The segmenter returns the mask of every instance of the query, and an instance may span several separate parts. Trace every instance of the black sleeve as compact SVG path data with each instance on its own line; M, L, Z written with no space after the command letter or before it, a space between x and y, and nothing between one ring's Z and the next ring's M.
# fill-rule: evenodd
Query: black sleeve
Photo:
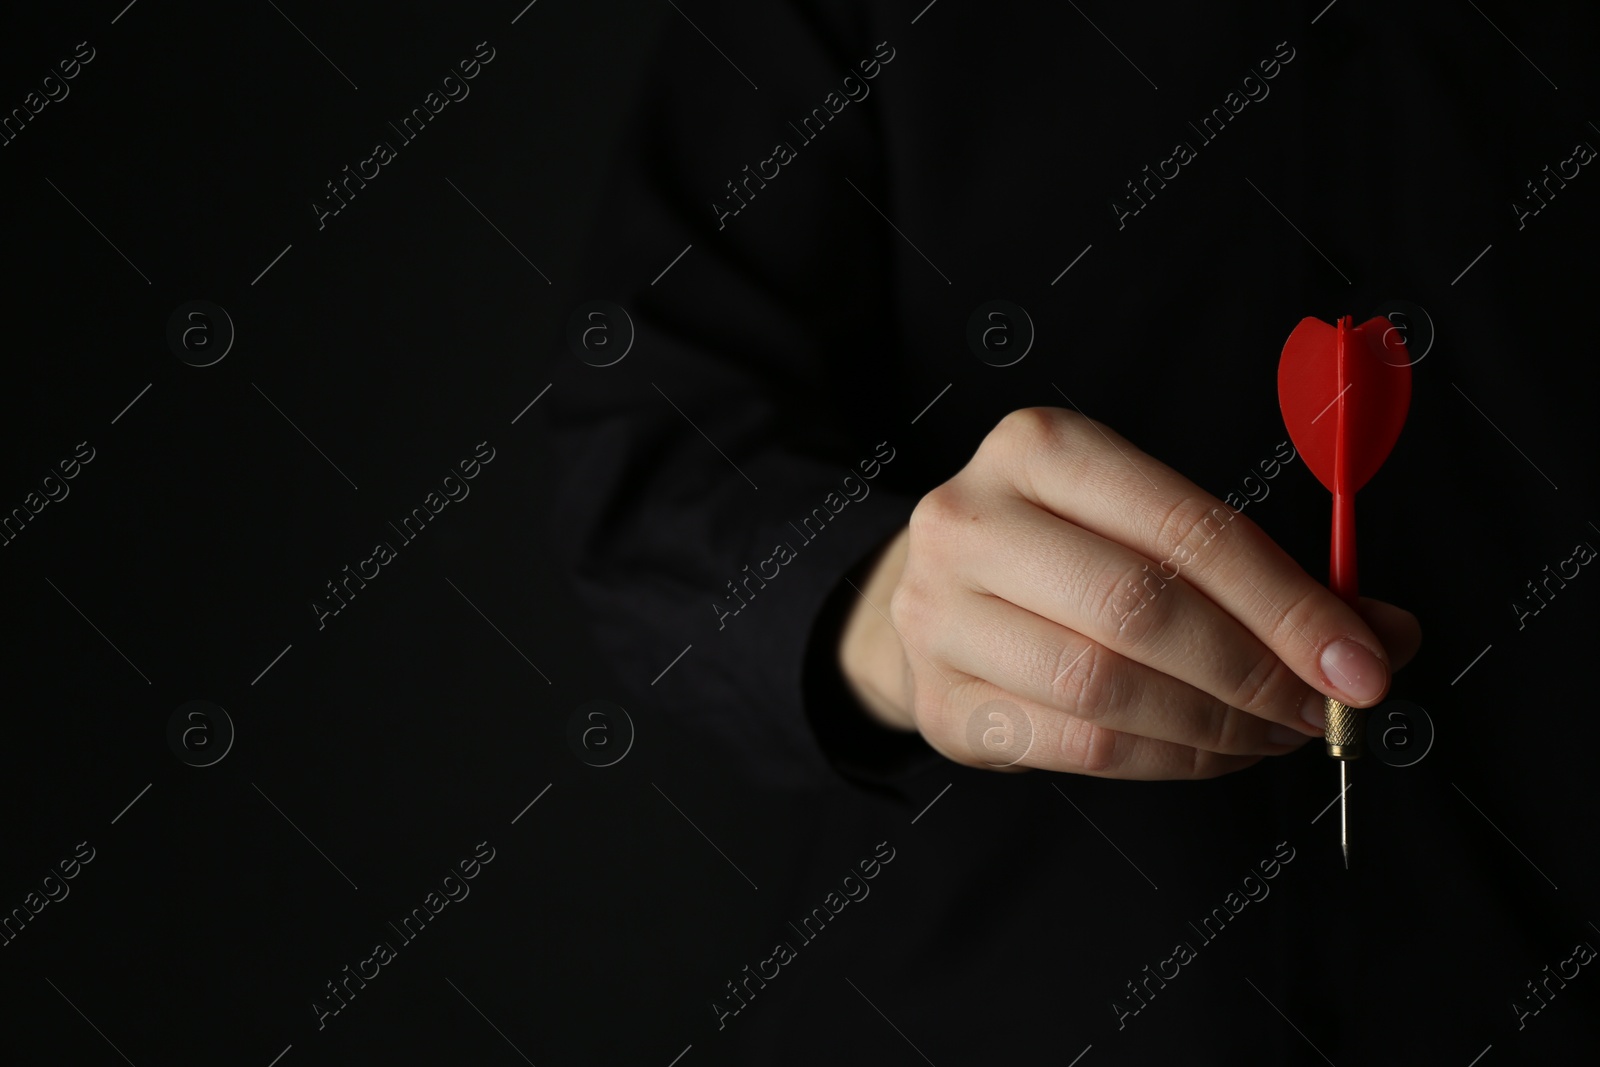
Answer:
M672 14L600 211L584 285L565 306L605 299L623 307L568 329L543 414L558 449L557 543L619 681L680 726L714 733L736 747L741 768L767 785L885 782L917 761L939 758L917 735L889 731L868 720L839 679L832 648L852 590L843 581L906 523L919 488L897 483L894 432L904 421L887 419L900 367L884 228L867 201L882 185L883 156L867 71L892 63L893 45L874 29L870 7L857 4L716 4L692 4L694 23ZM584 323L602 324L585 361Z

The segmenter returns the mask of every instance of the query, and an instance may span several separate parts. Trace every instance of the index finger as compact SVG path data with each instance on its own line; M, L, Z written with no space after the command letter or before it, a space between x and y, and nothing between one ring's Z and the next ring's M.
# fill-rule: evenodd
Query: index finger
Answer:
M1016 431L993 435L1004 449L1012 439L1023 445L1012 466L1017 490L1030 503L1155 561L1163 580L1180 576L1248 629L1299 678L1318 691L1353 706L1368 707L1383 699L1390 682L1389 659L1380 640L1358 613L1299 566L1257 524L1105 426L1076 412L1055 408L1032 408L1010 413L1002 423L1017 421Z

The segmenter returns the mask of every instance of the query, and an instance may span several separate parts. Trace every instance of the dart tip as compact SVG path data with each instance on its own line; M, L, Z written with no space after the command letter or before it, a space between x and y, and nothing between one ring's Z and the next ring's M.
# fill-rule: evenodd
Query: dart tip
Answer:
M1341 822L1340 833L1342 850L1345 869L1349 870L1349 833L1348 812L1349 760L1340 760L1340 795L1339 799Z

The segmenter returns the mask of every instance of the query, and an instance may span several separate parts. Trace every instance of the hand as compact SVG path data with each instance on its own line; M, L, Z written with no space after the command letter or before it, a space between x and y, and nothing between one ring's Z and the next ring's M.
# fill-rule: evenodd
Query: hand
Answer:
M1297 565L1257 525L1104 426L1072 411L1038 406L1010 413L987 435L966 468L919 500L907 526L879 555L844 626L839 647L840 669L867 710L888 726L917 730L944 756L969 766L1036 768L1126 779L1192 779L1228 774L1322 736L1324 693L1352 706L1369 707L1384 699L1392 671L1410 661L1420 643L1420 626L1408 611L1364 597L1355 611Z

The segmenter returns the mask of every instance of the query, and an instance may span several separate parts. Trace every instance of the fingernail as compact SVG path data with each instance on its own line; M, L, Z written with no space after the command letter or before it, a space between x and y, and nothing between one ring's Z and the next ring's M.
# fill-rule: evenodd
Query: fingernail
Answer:
M1326 730L1326 709L1323 695L1313 691L1308 693L1301 707L1301 716L1303 720L1320 734Z
M1308 735L1292 727L1278 723L1272 723L1267 730L1267 740L1274 745L1301 745L1311 739Z
M1377 699L1383 693L1387 680L1387 672L1382 662L1367 648L1350 639L1341 639L1331 644L1323 651L1320 661L1321 670L1331 685L1357 703L1367 703Z

